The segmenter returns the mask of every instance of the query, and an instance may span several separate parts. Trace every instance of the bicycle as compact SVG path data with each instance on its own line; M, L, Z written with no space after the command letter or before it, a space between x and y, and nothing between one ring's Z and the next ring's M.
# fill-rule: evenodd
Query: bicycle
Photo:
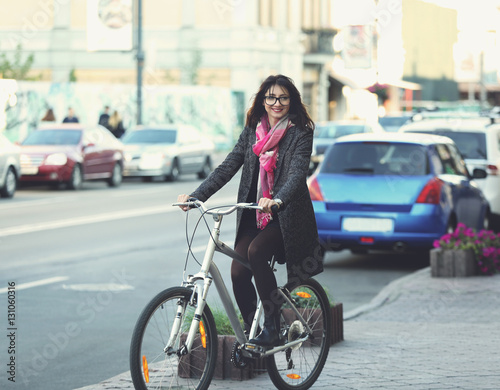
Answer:
M220 231L223 218L239 208L262 209L254 203L241 203L209 209L199 200L191 199L184 203L176 203L172 206L186 206L200 209L203 218L208 215L213 216L214 222L201 267L198 273L184 277L180 286L168 288L156 295L142 311L134 328L130 350L130 369L135 389L208 389L215 369L218 346L217 330L212 312L206 301L210 286L214 283L236 337L232 352L231 360L234 366L242 369L256 359L266 359L266 368L273 384L279 389L307 389L317 380L326 361L331 343L332 323L327 295L319 283L311 278L291 287L279 287L278 292L284 302L281 307L280 332L281 344L267 349L247 342L256 336L263 313L262 302L258 304L249 334L245 333L239 320L232 300L213 258L215 252L219 252L248 266L245 260L230 247L220 240ZM274 270L275 259L270 263ZM190 253L191 240L188 244Z

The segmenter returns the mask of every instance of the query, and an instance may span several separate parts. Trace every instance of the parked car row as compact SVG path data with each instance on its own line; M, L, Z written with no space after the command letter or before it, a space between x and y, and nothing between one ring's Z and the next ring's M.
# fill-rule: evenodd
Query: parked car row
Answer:
M146 182L156 178L173 181L183 174L196 173L200 179L207 177L212 168L212 155L214 151L214 144L190 125L170 125L150 127L138 127L127 132L122 140L118 140L105 128L99 125L87 126L80 124L67 123L43 126L33 131L18 145L11 143L4 135L0 133L0 197L13 197L19 183L41 183L56 186L63 184L69 189L78 190L86 180L104 180L112 187L119 186L124 177L142 177Z

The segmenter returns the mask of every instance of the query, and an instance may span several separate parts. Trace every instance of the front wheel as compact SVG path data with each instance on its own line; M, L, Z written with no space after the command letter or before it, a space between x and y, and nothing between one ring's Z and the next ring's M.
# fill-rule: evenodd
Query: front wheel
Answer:
M174 287L161 292L145 307L138 320L133 333L130 350L130 370L135 389L194 389L201 390L209 387L215 368L218 344L216 327L213 316L208 306L205 306L196 336L190 354L183 354L183 347L196 307L196 296L192 297L193 291L187 288L179 287ZM184 313L180 316L181 324L179 333L174 340L170 340L171 336L172 327L179 312Z
M83 184L83 174L82 169L80 165L76 163L73 168L71 175L71 177L68 183L68 188L72 190L80 190Z
M312 331L308 340L301 344L290 347L267 358L267 369L271 380L278 389L307 389L312 386L319 376L325 364L331 344L332 324L329 300L322 286L315 279L308 279L289 293L295 301L295 306ZM282 317L286 324L284 332L289 342L302 336L306 329L287 303L282 306Z
M5 178L5 182L4 186L0 189L0 196L3 198L11 198L13 197L17 187L17 177L13 167L9 167Z
M113 168L111 176L108 180L108 185L111 187L117 187L121 184L123 179L122 170L120 163L116 162Z

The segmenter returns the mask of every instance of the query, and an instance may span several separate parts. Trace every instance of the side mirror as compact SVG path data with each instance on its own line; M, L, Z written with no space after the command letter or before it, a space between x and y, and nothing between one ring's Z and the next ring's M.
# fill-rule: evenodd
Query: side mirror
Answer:
M479 168L475 168L473 171L472 177L475 179L483 179L487 177L487 173L486 170Z

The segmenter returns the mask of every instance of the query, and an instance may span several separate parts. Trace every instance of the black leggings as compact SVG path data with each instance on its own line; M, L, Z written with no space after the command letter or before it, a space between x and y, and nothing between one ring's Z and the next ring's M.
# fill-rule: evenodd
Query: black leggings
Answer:
M255 283L260 298L263 302L265 315L269 316L274 313L279 304L281 304L277 291L277 285L276 278L273 271L270 266L270 261L275 254L284 259L284 246L281 231L278 224L270 223L264 230L255 229L244 231L239 239L235 249L236 252L248 260L252 270L250 270L235 260L232 261L231 274L234 294L245 324L250 325L252 321L256 308L257 297L256 292L251 280L253 275Z

